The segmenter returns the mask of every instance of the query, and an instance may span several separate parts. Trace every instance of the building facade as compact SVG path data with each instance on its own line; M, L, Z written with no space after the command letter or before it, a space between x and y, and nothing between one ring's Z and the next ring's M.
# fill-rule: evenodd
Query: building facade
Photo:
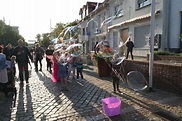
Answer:
M149 53L150 43L150 32L151 4L152 0L106 0L100 4L98 8L89 13L88 17L84 21L86 26L85 30L87 34L88 48L88 52L93 50L93 46L96 41L101 41L105 39L109 41L110 45L114 50L119 51L123 51L123 55L125 52L125 46L122 46L122 48L118 48L119 43L125 43L129 37L133 41L135 46L134 49L134 55L139 56L145 56ZM171 1L173 0L155 0L155 27L154 25L155 31L154 48L157 50L171 50L176 52L180 50L181 42L178 35L182 33L182 7L180 7L182 0Z

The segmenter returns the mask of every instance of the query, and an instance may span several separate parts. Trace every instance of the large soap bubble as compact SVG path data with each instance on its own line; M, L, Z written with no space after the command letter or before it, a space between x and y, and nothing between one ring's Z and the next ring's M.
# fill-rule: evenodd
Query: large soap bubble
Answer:
M136 71L132 71L128 73L127 76L127 83L129 86L131 88L136 91L143 90L147 88L147 82L145 78L140 72Z
M170 60L170 64L173 65L177 64L176 63L176 61L174 60Z

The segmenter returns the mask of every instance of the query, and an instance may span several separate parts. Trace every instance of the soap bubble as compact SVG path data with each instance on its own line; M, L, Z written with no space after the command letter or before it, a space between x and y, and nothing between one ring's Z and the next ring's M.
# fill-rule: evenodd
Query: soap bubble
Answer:
M176 61L174 60L170 60L170 64L175 65L176 63Z
M136 71L132 71L128 73L127 76L127 82L128 86L134 90L135 91L143 90L147 88L147 82L145 78L140 72Z

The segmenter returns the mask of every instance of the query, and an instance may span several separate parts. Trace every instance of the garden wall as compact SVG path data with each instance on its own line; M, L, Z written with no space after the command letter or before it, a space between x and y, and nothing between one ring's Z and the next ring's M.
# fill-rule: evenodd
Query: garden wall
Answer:
M154 60L173 60L177 61L182 62L182 57L180 56L171 56L167 55L169 56L161 55L154 55ZM147 54L147 60L149 60L149 54Z
M182 66L172 65L162 64L158 63L154 63L153 72L153 88L157 88L171 92L175 93L182 94ZM125 74L126 74L131 71L138 71L142 73L148 81L149 79L149 62L145 61L144 62L140 61L125 60L124 65L125 70Z

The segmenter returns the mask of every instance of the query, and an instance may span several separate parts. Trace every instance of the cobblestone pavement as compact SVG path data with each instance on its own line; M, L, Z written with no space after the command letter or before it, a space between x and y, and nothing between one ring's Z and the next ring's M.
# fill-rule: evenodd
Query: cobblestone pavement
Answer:
M11 96L4 101L0 103L0 121L35 121L75 121L113 121L151 121L182 120L182 97L176 94L170 93L156 89L154 89L154 92L148 92L147 90L136 92L132 90L125 84L121 84L120 87L122 93L113 93L112 83L110 79L105 77L103 78L98 77L97 68L93 66L89 66L85 65L84 72L84 80L73 80L69 81L69 91L61 91L61 83L53 83L51 80L51 75L46 69L46 67L43 68L43 72L36 73L32 68L31 72L31 76L29 81L29 85L25 85L22 87L19 86L18 82L16 82L17 92L17 96L16 103L15 107L11 107L12 103L12 98ZM101 99L106 98L104 97L114 96L120 98L122 102L121 107L121 114L117 116L111 117L106 116L102 110L102 106ZM46 64L44 59L44 65Z

